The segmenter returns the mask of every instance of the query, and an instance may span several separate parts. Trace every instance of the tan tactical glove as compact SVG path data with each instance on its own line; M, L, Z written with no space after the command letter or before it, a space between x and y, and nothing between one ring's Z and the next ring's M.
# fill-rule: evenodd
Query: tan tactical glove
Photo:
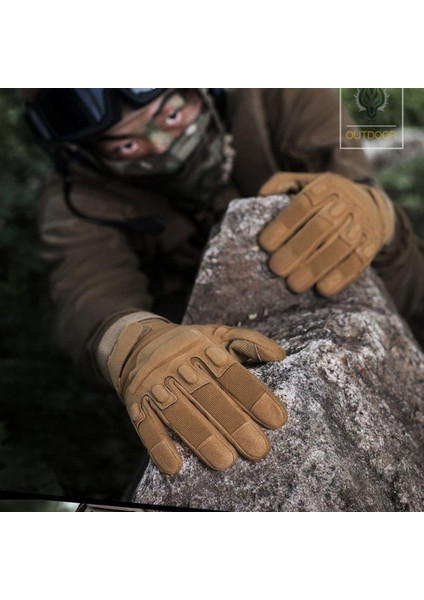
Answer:
M391 202L379 188L353 182L343 176L328 172L319 175L313 174L277 173L261 188L259 195L271 195L301 189L291 200L290 204L279 213L262 231L259 237L259 245L270 254L269 268L276 274L287 279L287 285L295 292L302 293L315 284L320 295L329 297L338 293L361 275L383 246L391 241L395 226L395 214Z
M280 428L287 420L286 409L270 390L239 363L243 361L280 361L286 356L278 344L259 333L252 330L215 325L177 325L157 319L129 324L120 335L107 361L109 374L118 394L124 403L135 427L149 454L160 470L173 476L182 468L182 459L166 430L165 425L172 429L211 469L222 470L232 467L239 454L251 460L258 460L266 456L270 448L269 440L257 423L271 429Z

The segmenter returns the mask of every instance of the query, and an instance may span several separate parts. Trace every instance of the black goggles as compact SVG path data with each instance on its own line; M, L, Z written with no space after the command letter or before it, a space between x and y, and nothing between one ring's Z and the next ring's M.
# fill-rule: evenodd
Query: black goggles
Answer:
M129 88L125 89L115 88L60 88L58 89L43 89L33 104L28 105L26 115L31 125L36 132L44 141L69 142L78 141L96 136L115 124L120 120L122 115L121 100L125 99L135 108L142 108L164 92L167 88Z

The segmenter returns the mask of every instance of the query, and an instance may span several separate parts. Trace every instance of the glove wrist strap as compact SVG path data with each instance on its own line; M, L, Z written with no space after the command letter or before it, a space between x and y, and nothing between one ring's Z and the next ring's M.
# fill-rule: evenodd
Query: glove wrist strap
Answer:
M105 380L115 386L116 379L112 381L108 366L108 360L111 355L115 345L118 339L127 326L134 323L141 323L145 321L156 320L161 320L166 323L170 322L166 319L147 311L140 311L126 315L115 321L106 331L100 341L96 353L96 359L100 372Z

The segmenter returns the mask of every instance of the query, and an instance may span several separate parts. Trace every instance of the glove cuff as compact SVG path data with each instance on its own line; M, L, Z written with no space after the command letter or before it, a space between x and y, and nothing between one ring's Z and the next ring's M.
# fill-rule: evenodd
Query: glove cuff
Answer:
M170 322L166 319L147 311L141 311L128 314L115 321L106 331L103 335L96 350L96 361L101 374L106 381L114 386L116 381L113 381L110 374L108 366L108 360L118 339L126 327L130 324L153 320L160 320L167 323Z

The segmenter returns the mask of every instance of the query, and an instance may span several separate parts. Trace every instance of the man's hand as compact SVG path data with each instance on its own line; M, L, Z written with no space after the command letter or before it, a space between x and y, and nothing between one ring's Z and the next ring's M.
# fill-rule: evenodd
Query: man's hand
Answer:
M120 335L107 362L110 377L152 459L161 471L171 475L178 473L182 466L182 459L166 430L165 424L178 435L205 464L218 471L232 467L239 454L251 460L258 460L266 456L270 448L269 439L257 424L275 430L287 422L287 414L284 405L269 389L239 363L244 362L282 361L286 355L279 345L258 332L247 329L213 325L178 325L155 319L128 325Z
M328 172L319 175L311 174L277 173L260 190L260 195L268 195L301 189L291 200L290 204L279 213L260 233L259 244L266 251L270 253L269 268L276 274L287 279L287 284L294 292L301 293L315 285L321 295L329 297L338 293L360 276L385 244L389 243L394 234L395 216L391 202L379 188L353 182L343 176Z

